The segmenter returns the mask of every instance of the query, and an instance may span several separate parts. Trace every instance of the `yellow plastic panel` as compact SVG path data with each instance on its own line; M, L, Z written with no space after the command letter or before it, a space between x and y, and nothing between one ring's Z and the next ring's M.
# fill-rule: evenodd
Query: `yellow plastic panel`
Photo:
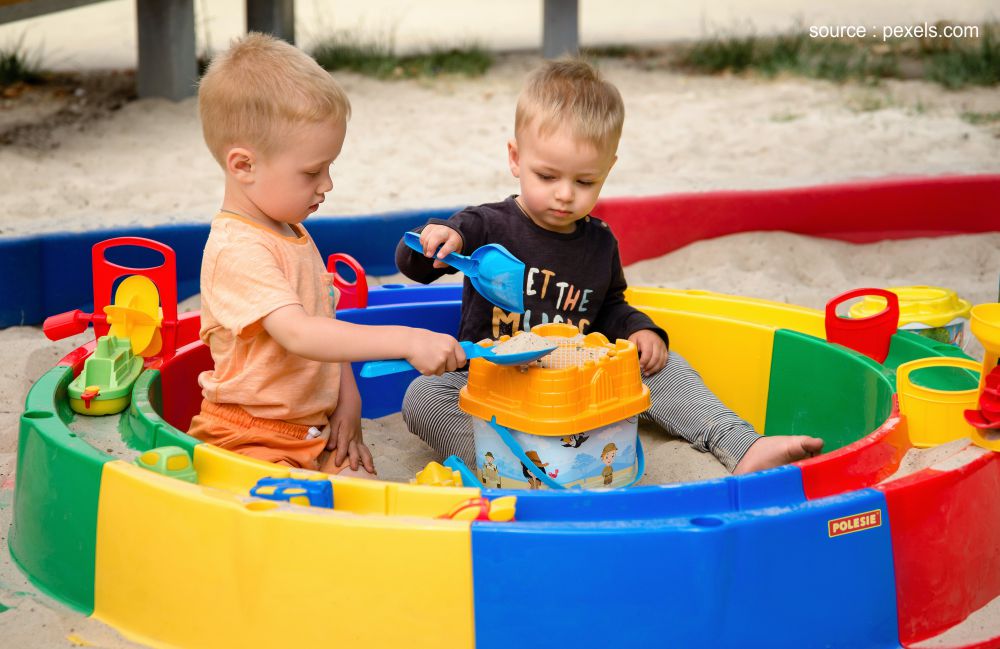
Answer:
M361 514L436 516L443 514L462 501L480 496L479 488L439 488L354 478L341 478L332 476L334 503L337 510ZM194 462L200 485L214 487L245 496L259 479L265 477L294 477L303 470L294 470L227 451L208 444L201 444L195 447Z
M94 617L114 626L132 639L158 647L224 648L231 647L438 647L472 648L474 644L470 525L459 521L358 515L243 498L230 493L166 478L116 460L104 466L98 518Z
M440 516L448 512L460 503L473 498L481 497L481 491L477 488L466 488L440 487L404 484L400 483L383 483L386 487L386 514L401 516L424 516L435 517ZM335 492L341 488L339 482L335 481Z
M759 432L763 432L765 424L774 328L750 324L723 317L710 316L646 307L642 310L669 333L671 350L683 355L702 377L709 389L715 393L724 404L746 420Z
M247 494L260 478L268 477L283 478L289 477L289 468L230 452L203 442L194 447L193 456L194 467L198 475L198 485L218 488L241 494Z
M644 311L649 308L661 308L711 316L719 316L746 323L760 325L773 329L789 329L817 337L825 340L824 313L819 310L765 300L728 295L698 290L676 290L657 288L630 288L626 293L626 299L632 305Z

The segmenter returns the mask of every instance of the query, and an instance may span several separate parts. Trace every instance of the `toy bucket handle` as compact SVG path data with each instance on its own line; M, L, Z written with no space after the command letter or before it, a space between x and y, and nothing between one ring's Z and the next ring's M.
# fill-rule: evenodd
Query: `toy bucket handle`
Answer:
M329 256L327 262L327 271L333 275L333 285L340 293L340 298L336 308L340 310L354 308L366 308L368 303L368 286L365 272L361 264L351 255L344 253L334 253ZM342 263L349 267L355 274L355 280L349 282L341 275L336 270L337 263Z
M540 469L527 456L507 428L498 424L494 415L489 424L509 449L533 475L550 488L558 490L567 490L565 486L553 480L545 473L544 469ZM636 436L637 471L633 480L619 488L624 488L633 486L643 477L645 467L644 454L640 436Z
M826 304L825 325L827 340L855 350L881 363L888 355L891 338L898 328L899 316L899 300L896 294L888 290L876 288L859 288L838 295ZM886 308L877 314L863 318L851 319L838 317L836 311L838 306L848 300L872 294L886 299Z

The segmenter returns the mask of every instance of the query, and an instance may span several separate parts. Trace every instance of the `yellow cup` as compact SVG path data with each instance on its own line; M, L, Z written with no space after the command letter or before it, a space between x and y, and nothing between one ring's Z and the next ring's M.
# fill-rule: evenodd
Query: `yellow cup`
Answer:
M971 437L976 430L964 419L964 410L977 408L978 388L954 391L929 388L914 384L909 377L913 371L933 367L951 367L979 372L982 366L976 360L934 357L915 360L897 367L897 389L900 411L906 418L911 444L919 448L931 447L965 437Z

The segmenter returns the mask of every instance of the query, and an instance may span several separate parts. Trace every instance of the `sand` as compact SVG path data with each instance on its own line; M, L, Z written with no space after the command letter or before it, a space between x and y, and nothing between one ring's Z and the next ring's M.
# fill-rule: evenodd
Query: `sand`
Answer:
M644 70L623 61L604 61L602 67L626 99L627 117L617 165L605 188L605 196L644 195L696 190L782 187L888 176L1000 172L997 126L967 124L963 112L1000 112L1000 94L995 88L948 92L924 82L892 82L876 87L795 79L707 78ZM49 128L42 122L32 136L0 149L1 236L21 236L40 232L207 221L221 200L221 175L201 143L194 102L130 102L100 118ZM340 74L355 107L343 156L335 165L335 189L324 205L324 214L362 214L410 208L455 206L497 200L517 190L506 166L505 141L510 135L514 98L522 76L537 60L527 56L508 56L484 78L384 82ZM625 269L631 284L705 289L820 307L833 296L854 287L929 284L953 288L972 302L995 301L1000 263L1000 234L876 243L858 246L789 234L752 232L699 242L660 259L642 262ZM73 636L101 647L131 646L108 628L76 614L38 593L11 564L5 545L10 516L18 421L27 388L63 355L86 340L86 334L52 344L34 327L15 327L0 331L0 526L0 603L0 636L17 648L68 646ZM382 478L405 481L435 455L392 416L364 424ZM649 469L645 483L703 479L726 475L719 463L658 431L644 428ZM31 119L16 101L0 101L0 130ZM102 431L78 424L102 448L129 455ZM1000 634L1000 628L973 624L965 632L966 639ZM38 115L53 114L43 106L63 99L42 98Z

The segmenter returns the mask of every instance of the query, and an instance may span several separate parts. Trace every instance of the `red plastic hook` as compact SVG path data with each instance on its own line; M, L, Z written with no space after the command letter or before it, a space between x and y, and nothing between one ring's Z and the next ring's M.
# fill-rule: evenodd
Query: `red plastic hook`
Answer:
M355 308L366 308L368 303L368 288L365 271L360 263L350 255L343 253L333 253L328 258L326 271L333 274L333 284L340 294L340 298L337 304L337 310ZM349 282L337 273L336 266L338 262L347 265L355 273L355 281Z
M842 294L829 301L826 306L825 327L828 342L836 343L855 350L882 364L888 355L892 335L897 331L899 319L899 309L898 296L891 291L875 288L859 288ZM845 301L866 295L875 295L885 298L887 304L884 310L872 316L854 319L838 317L836 307Z

